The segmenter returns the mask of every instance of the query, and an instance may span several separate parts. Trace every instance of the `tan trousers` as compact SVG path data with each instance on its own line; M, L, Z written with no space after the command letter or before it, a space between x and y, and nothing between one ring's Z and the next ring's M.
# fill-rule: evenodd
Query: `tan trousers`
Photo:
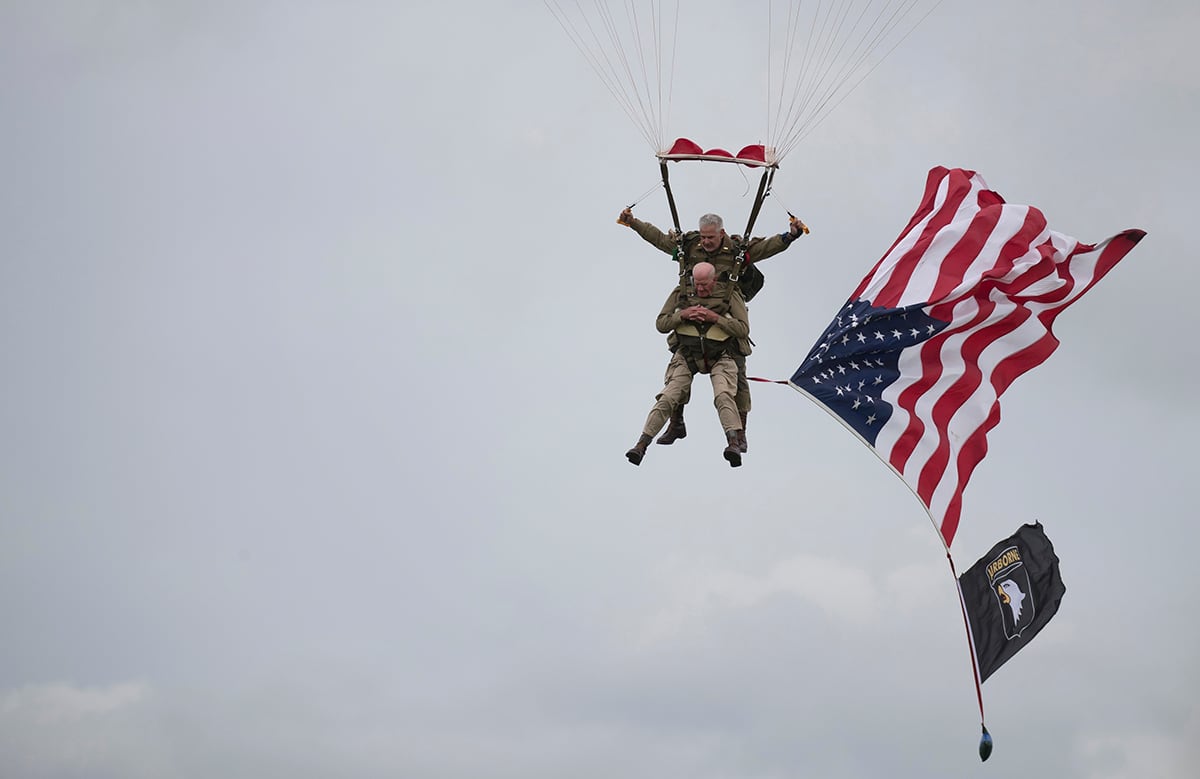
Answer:
M643 434L653 437L661 430L677 407L682 404L690 393L693 375L684 358L676 352L668 364L662 392L656 396L656 403L646 419ZM709 375L713 390L714 402L722 427L726 433L742 428L735 399L738 388L738 368L732 356L726 353L716 363Z
M740 353L730 355L737 366L737 389L735 397L737 410L741 413L748 413L751 409L751 401L750 386L746 377L746 357ZM684 392L680 405L686 405L690 399L690 389Z

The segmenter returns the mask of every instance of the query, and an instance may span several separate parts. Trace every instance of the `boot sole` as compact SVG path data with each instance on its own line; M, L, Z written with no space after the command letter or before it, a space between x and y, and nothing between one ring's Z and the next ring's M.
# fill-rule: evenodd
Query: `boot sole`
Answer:
M635 466L639 466L644 456L633 450L632 450L628 452L627 451L626 456L630 463L634 464Z
M742 464L742 460L740 452L726 450L724 453L724 458L729 462L731 467L740 467Z

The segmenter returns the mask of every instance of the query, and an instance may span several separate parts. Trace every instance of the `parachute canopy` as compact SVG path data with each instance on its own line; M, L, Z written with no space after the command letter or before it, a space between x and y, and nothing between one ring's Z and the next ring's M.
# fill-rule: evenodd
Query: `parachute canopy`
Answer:
M766 147L760 144L745 146L736 155L720 148L705 150L699 145L686 138L678 138L668 151L657 153L659 160L701 160L736 163L752 167L777 167L777 161L774 149Z

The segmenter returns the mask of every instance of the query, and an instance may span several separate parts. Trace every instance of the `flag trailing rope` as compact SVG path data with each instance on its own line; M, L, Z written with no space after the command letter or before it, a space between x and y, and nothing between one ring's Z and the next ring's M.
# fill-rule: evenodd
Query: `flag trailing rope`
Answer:
M868 273L791 378L792 386L821 404L853 430L893 468L921 500L949 550L959 524L963 490L987 449L986 434L1000 421L999 397L1017 377L1045 361L1059 345L1051 326L1059 313L1093 287L1146 233L1129 229L1095 245L1085 244L1049 229L1043 213L1033 206L1008 204L973 171L938 167L930 171L920 207L894 244Z
M1040 523L1023 525L1014 535L997 543L989 552L958 578L963 607L967 617L981 683L1033 638L1055 614L1065 593L1057 556Z

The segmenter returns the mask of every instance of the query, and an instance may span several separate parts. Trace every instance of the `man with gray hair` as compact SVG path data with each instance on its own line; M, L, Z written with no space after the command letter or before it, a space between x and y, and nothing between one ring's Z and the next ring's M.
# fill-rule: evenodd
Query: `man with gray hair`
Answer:
M652 224L633 217L631 208L624 208L617 221L630 227L645 240L680 261L680 294L686 293L689 276L697 263L706 262L714 266L717 273L716 294L729 298L737 297L744 305L757 289L753 286L748 294L732 275L737 274L739 279L748 278L747 267L737 267L738 252L745 249L745 265L749 266L786 250L794 240L805 232L804 224L793 216L787 232L765 238L752 238L746 242L739 236L729 236L724 229L722 217L711 213L699 217L697 231L689 231L680 236L674 232L664 233ZM752 352L749 338L738 338L737 349L730 354L738 368L736 401L741 423L738 445L742 454L749 450L745 435L748 414L751 409L751 397L746 372L745 358ZM666 431L658 440L659 444L668 445L687 435L682 411L689 398L686 392L675 408ZM761 275L754 267L749 269L761 282ZM667 341L672 346L673 335Z

